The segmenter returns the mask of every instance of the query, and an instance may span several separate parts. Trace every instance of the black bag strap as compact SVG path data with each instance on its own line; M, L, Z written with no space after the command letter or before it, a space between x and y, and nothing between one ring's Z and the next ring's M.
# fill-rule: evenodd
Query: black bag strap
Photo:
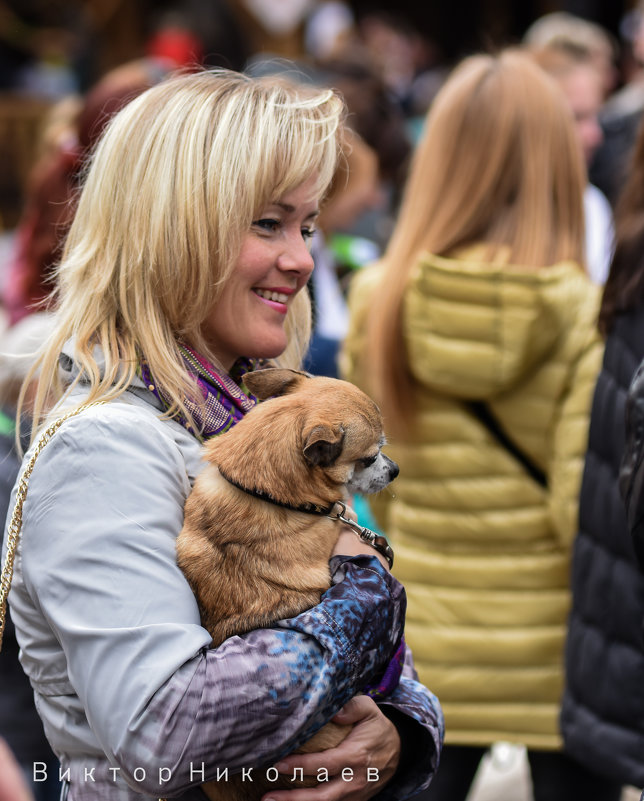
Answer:
M482 401L471 401L468 405L470 409L475 416L488 430L494 437L523 467L526 471L537 483L543 487L547 487L547 479L546 475L541 468L537 466L527 454L508 436L492 413L487 405Z

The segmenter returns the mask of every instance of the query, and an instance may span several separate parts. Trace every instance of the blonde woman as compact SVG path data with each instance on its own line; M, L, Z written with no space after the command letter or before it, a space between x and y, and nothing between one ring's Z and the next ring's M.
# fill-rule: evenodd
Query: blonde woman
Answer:
M413 162L397 225L381 263L360 273L350 292L351 329L343 357L344 374L370 390L384 411L393 456L402 468L393 497L386 495L377 511L396 548L396 574L405 584L408 596L407 639L414 651L420 678L438 693L445 712L446 742L439 771L426 797L454 801L465 798L482 755L497 740L527 745L536 799L604 798L600 781L562 754L558 722L569 593L570 546L576 531L579 486L586 443L590 401L602 351L595 325L599 296L584 272L582 193L585 175L571 115L557 86L525 55L507 50L499 55L472 55L455 70L435 100Z
M271 791L272 799L402 797L427 784L440 746L440 708L406 665L398 689L379 705L359 693L365 682L386 667L392 639L400 635L403 588L348 531L341 534L333 565L334 585L317 608L278 626L231 639L211 650L192 593L176 565L174 543L182 524L183 504L200 466L200 442L233 426L254 404L243 387L243 375L265 358L296 366L305 348L310 320L305 286L314 265L308 250L323 193L334 172L343 108L336 94L222 71L175 78L142 94L112 119L92 158L57 276L57 323L37 366L42 372L35 406L37 423L51 389L61 398L52 416L100 400L66 421L39 454L31 475L10 598L24 667L31 680L48 738L61 762L68 800L103 799L127 801L150 796L203 798L199 783L252 767L262 775L334 714L355 725L350 737L333 753L291 757L276 766L290 777L296 766L315 776L324 765L330 779L306 792ZM379 781L368 781L366 766L376 767Z

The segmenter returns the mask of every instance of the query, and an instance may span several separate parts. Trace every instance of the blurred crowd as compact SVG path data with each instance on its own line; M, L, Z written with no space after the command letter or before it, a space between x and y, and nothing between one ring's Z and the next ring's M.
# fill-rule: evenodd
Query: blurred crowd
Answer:
M357 13L343 0L302 0L286 4L256 0L151 4L150 19L140 54L101 73L92 57L95 31L121 10L118 2L90 6L52 5L57 16L34 21L35 2L20 9L0 0L0 97L31 99L41 104L29 173L15 197L19 208L4 211L0 227L0 476L4 508L19 465L14 446L17 387L29 364L17 355L45 341L55 305L55 266L61 254L87 159L110 117L134 97L177 71L223 66L335 87L344 97L348 111L343 158L321 213L313 245L315 269L309 286L315 313L314 333L305 366L312 372L362 381L361 359L371 351L360 339L366 331L393 363L398 345L368 322L369 312L386 321L387 291L367 309L373 265L381 261L401 304L422 302L403 296L409 284L396 288L395 260L412 254L414 203L440 175L438 147L418 152L439 112L434 107L459 65L447 62L438 42L392 10ZM513 47L554 85L570 119L583 183L578 227L564 190L557 197L556 217L572 221L564 233L542 228L542 242L531 251L507 240L508 252L489 254L484 246L499 244L479 220L457 235L423 239L430 222L416 223L418 238L438 258L419 267L435 297L443 298L442 258L472 265L495 264L494 281L517 252L530 263L576 262L576 276L548 280L525 338L551 355L561 346L547 370L568 370L565 381L539 374L541 355L531 352L493 398L492 411L467 406L463 426L477 420L476 438L494 437L539 479L530 491L550 510L562 499L548 497L555 479L566 485L575 469L579 475L564 512L574 525L560 563L549 567L566 586L548 584L544 598L552 621L561 602L567 616L572 592L565 663L549 674L537 658L535 687L548 684L563 701L558 735L550 738L546 714L531 747L566 751L608 783L597 800L616 798L624 785L644 786L644 758L632 744L644 738L644 656L639 653L644 600L644 581L630 538L617 483L625 444L624 411L627 389L644 353L639 334L644 313L644 293L640 267L644 231L644 3L626 14L617 37L594 22L559 11L536 20ZM467 680L452 658L459 645L445 645L449 679L429 655L424 663L422 641L438 642L427 608L448 628L460 600L433 597L418 576L413 527L400 512L360 507L358 512L408 548L408 574L402 576L410 591L411 642L426 683L444 703L447 725L445 771L464 776L460 790L429 791L427 799L464 798L483 752L509 731L486 721L476 737L463 722L471 712L456 685ZM582 453L563 453L561 472L549 477L537 441L553 437L556 426L519 433L520 448L499 434L506 408L496 400L530 376L529 390L541 398L550 394L558 426L570 411L563 401L574 375L577 385L619 385L608 412L599 393L573 402ZM17 645L9 627L0 661L0 729L30 779L33 762L56 766L31 701L31 691L17 663ZM456 349L445 356L433 345L418 360L445 359L440 379L432 374L427 426L417 437L436 447L430 428L455 425L450 406L479 402L486 376L460 396L445 378L459 358ZM405 401L381 389L385 381L412 389L423 384L420 368L411 382L384 364L376 381L395 417L405 415ZM543 163L521 163L521 171L563 174L565 160L543 150ZM403 448L397 458L405 475L423 481L423 460ZM426 524L468 528L462 519L442 515L449 502L442 495ZM410 520L422 505L418 485L400 491ZM570 343L582 334L594 354L594 371ZM428 305L418 317L446 315L455 296L449 291L443 304ZM471 187L455 205L462 227L477 187ZM41 801L57 798L56 782L32 785ZM514 230L513 210L494 222L496 233ZM526 716L542 714L535 688L523 707ZM502 194L500 177L480 203L491 207ZM448 550L437 549L443 561L426 565L428 573L449 569ZM452 201L446 194L444 207L438 197L430 218L434 224ZM480 142L473 158L479 165L493 159ZM514 209L518 188L499 201L499 208ZM447 483L430 464L426 486ZM522 506L512 525L534 527ZM505 291L520 305L525 281ZM545 635L530 642L531 653L550 646ZM579 233L583 247L559 247ZM617 687L603 697L601 676ZM520 414L531 417L537 406L527 401ZM475 382L485 362L468 367ZM534 104L532 126L546 111ZM477 654L476 635L462 647ZM579 271L589 288L575 289ZM614 349L629 342L621 361ZM405 343L412 350L417 323ZM499 171L510 182L510 165ZM512 647L499 635L498 648ZM600 373L600 339L605 361ZM487 178L473 169L481 186ZM476 518L476 503L465 510Z

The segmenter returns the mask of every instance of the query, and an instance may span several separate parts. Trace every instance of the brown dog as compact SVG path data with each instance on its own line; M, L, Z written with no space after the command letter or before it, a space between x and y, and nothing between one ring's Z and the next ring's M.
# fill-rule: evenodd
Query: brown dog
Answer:
M229 431L204 445L207 465L197 479L185 507L185 523L177 541L178 562L193 589L199 605L202 623L211 635L213 648L229 636L268 626L280 619L290 618L319 603L321 595L330 587L329 561L339 533L339 521L328 515L348 502L351 492L374 493L388 485L398 474L398 466L380 451L384 441L381 415L373 400L348 382L275 368L248 373L244 380L249 390L263 401ZM225 783L210 782L201 786L209 797L218 801L248 801L260 798L269 788L278 789L280 782L242 782L235 776ZM328 723L300 750L315 753L335 746L349 733L350 727ZM281 786L293 789L299 785L286 779Z

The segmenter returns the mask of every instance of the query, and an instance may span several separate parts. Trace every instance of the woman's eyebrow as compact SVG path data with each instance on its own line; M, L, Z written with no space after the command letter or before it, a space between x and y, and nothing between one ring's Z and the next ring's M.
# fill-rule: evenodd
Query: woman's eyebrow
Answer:
M280 208L287 213L294 213L297 208L290 204L277 201L273 204ZM307 215L306 219L316 218L320 213L319 209L314 209L311 213Z

